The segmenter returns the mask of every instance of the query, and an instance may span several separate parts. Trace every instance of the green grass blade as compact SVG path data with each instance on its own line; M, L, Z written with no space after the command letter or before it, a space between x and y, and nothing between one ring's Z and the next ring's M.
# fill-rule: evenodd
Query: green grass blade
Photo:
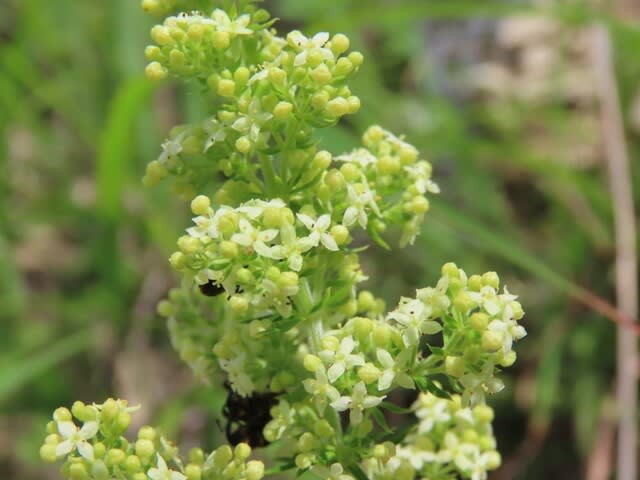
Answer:
M59 341L51 346L31 355L19 362L4 366L0 371L0 403L7 399L6 398L27 385L38 376L70 357L89 348L93 344L92 331L88 330L84 330L69 336Z
M111 101L106 123L101 139L97 162L97 209L105 217L113 220L117 218L120 212L123 187L128 176L128 166L132 160L134 148L133 133L135 129L135 122L144 107L153 88L152 84L143 78L135 77L124 83Z

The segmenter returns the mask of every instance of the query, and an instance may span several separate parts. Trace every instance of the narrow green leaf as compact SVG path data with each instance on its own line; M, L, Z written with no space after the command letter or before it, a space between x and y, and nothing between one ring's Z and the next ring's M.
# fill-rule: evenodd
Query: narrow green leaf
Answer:
M97 207L99 212L107 218L116 219L120 213L123 188L128 170L127 168L132 159L133 145L133 135L135 121L145 106L145 102L153 89L153 85L144 78L138 77L129 80L122 85L111 102L100 144L97 161Z

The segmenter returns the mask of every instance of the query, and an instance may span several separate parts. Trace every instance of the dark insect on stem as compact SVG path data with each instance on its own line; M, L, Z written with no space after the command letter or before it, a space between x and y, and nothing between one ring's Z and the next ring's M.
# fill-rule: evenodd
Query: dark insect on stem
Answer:
M270 411L272 407L276 405L278 393L267 392L265 393L255 393L251 396L247 397L242 397L232 390L229 384L225 382L225 387L228 392L227 400L223 408L223 414L227 421L225 428L226 438L232 446L244 442L248 444L252 447L262 447L268 445L269 442L264 438L263 431L264 427L271 419Z
M223 287L219 284L210 279L208 282L199 286L201 293L207 296L217 296L221 294L225 291Z

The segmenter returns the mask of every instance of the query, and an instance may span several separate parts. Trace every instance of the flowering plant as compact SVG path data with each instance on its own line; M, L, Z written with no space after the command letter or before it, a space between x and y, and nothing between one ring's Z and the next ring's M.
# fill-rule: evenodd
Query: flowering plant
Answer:
M326 480L483 478L501 463L491 428L493 410L485 404L485 397L504 388L497 374L516 360L513 342L526 334L518 322L524 314L515 296L500 288L495 272L468 276L452 262L444 265L437 286L419 289L388 313L382 300L356 286L366 278L351 240L357 232L388 249L384 231L395 227L401 231L400 246L412 243L429 208L428 196L439 192L428 163L410 143L376 125L364 132L361 148L336 156L319 148L314 131L334 125L341 117L357 112L361 103L347 85L364 60L360 52L349 52L349 38L322 32L308 38L297 30L278 37L269 14L249 1L226 2L229 8L215 8L214 1L144 0L143 7L152 13L168 16L150 32L154 43L146 49L148 78L155 81L171 76L188 80L208 96L212 115L198 122L173 128L158 159L149 163L144 181L148 186L170 178L178 195L192 200L193 224L180 239L170 261L183 280L157 308L167 318L172 344L197 377L208 383L223 379L230 392L227 407L239 404L269 409L268 415L233 419L227 431L229 442L208 455L196 448L183 460L177 449L153 428L143 426L134 442L124 438L132 410L125 401L109 399L101 405L76 402L71 409L61 408L54 413L41 454L46 461L64 460L62 476L72 479L257 480L268 474L294 469ZM252 447L275 442L281 462L268 471L260 460L248 460ZM402 408L389 400L396 389L419 392L411 408ZM402 428L390 428L385 412L417 417Z

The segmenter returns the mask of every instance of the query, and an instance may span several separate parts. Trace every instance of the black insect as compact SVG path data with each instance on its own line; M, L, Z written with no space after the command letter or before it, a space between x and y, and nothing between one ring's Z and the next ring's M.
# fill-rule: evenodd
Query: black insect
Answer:
M229 384L225 382L225 387L228 391L227 399L222 411L227 421L225 431L227 439L232 446L244 442L253 447L259 447L266 446L269 442L264 438L263 431L264 427L271 420L270 409L277 404L277 398L278 394L269 392L263 393L255 393L251 396L247 397L242 397L232 390Z
M207 296L217 296L221 294L225 291L223 287L219 283L212 281L214 280L209 280L208 282L199 286L201 293Z

